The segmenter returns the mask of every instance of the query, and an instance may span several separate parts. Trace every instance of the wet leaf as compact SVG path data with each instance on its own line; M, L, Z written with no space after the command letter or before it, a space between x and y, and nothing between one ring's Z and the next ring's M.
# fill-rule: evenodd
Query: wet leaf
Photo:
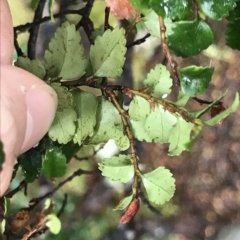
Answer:
M184 94L188 96L193 97L197 95L203 94L208 87L211 80L214 69L215 68L209 67L204 67L191 66L184 68L180 69L180 76L181 88Z
M229 15L229 11L233 9L236 5L236 2L239 0L207 0L209 1L203 0L197 0L195 1L199 4L198 5L205 15L206 15L210 18L215 19L220 19Z
M41 172L47 177L53 178L58 177L63 177L66 172L67 166L66 162L67 160L65 156L62 152L62 151L61 147L52 146L47 148L44 156L43 157L42 170Z
M23 172L25 179L26 182L32 182L37 178L39 177L41 171L42 165L42 156L40 153L40 152L33 148L31 148L31 149L19 156L18 160Z
M213 33L211 29L205 21L195 19L194 21L180 21L175 23L175 25L167 35L167 42L169 47L177 56L186 57L193 56L198 54L203 50L210 46L213 43L214 37Z

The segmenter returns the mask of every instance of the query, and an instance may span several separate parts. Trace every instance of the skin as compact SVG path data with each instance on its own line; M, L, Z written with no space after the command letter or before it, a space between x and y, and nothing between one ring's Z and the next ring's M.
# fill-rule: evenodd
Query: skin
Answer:
M53 89L48 86L40 79L26 71L12 65L12 61L14 49L13 40L13 29L12 20L7 0L0 0L0 140L3 142L5 155L5 160L0 173L0 197L4 194L8 188L11 178L13 169L17 156L34 146L47 132L53 120L57 106L57 96Z

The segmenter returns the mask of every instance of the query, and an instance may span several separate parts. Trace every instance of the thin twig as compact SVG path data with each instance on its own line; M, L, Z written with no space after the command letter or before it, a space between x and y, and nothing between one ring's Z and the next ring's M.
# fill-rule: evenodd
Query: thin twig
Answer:
M149 34L147 34L143 37L139 39L138 39L135 41L127 45L127 48L130 48L136 45L139 45L145 42L147 38L148 38L152 35L148 33Z
M159 17L160 30L161 40L162 48L164 53L165 53L168 60L170 64L171 70L172 75L174 79L176 85L178 86L180 85L180 81L177 69L177 64L175 60L173 58L171 54L167 44L166 41L166 27L164 21L165 20L161 17Z
M68 182L69 182L75 178L75 177L80 176L84 174L91 174L98 173L95 171L88 171L80 169L79 169L76 171L70 176L63 181L58 184L53 190L47 193L41 197L32 199L29 203L29 207L23 210L27 210L29 211L31 210L44 199L50 197L60 188Z
M129 125L128 120L128 116L126 113L117 101L115 93L112 91L105 90L106 94L111 98L111 100L117 109L119 113L121 116L125 132L128 138L130 143L131 161L133 165L134 169L134 178L132 188L133 194L136 195L138 194L139 188L138 179L140 175L140 171L138 167L138 161L137 156L134 145L134 137Z
M28 57L31 59L35 59L36 51L36 46L38 35L40 25L34 25L29 31L30 34L28 42ZM33 22L36 22L42 19L43 11L45 6L46 0L42 0L38 2L38 4L37 9L36 9L34 17Z
M17 40L17 34L15 30L14 31L14 46L17 53L18 57L24 57L25 56L21 49Z
M147 93L146 92L146 88L145 88L141 90L136 90L123 86L122 88L122 92L131 98L133 94L134 95L140 96L148 100L152 108L154 108L156 103L160 104L163 108L165 110L167 110L172 113L175 114L177 113L182 116L182 117L185 121L190 122L196 125L195 120L188 115L187 111L174 105L174 104L163 99L159 99L150 95Z
M213 101L208 101L200 99L196 97L192 97L192 99L199 103L200 105L205 104L211 104L212 102ZM213 105L222 105L222 103L220 100L219 102L217 102Z
M49 16L47 16L35 22L27 23L23 25L21 25L14 27L14 29L16 32L17 33L28 31L28 30L37 25L39 25L52 19L51 18L50 16ZM53 15L54 18L57 18L65 15L72 14L83 15L85 12L85 7L77 10L72 10L68 9L61 12Z
M106 7L105 10L104 27L104 29L105 31L110 28L109 21L110 8L108 7Z
M60 217L64 211L67 204L68 199L68 195L66 194L64 194L64 201L63 199L62 205L58 213L57 212L57 217Z
M19 185L17 186L19 187L17 187L13 190L5 194L7 195L3 196L7 198L12 198L16 193L20 191L24 188L25 188L27 184L24 179L23 181L21 181Z
M90 43L93 44L93 40L91 38L92 33L94 29L94 27L93 23L90 19L89 17L95 0L88 0L88 1L85 7L84 8L85 10L83 16L82 14L82 19L80 20L76 26L77 31L81 26L82 26L88 38Z
M131 33L133 29L136 25L136 24L142 20L140 13L137 13L136 16L131 24L127 27L125 35L126 37L127 38L130 33Z
M65 209L68 199L68 195L66 194L64 194L64 199L62 203L62 205L58 213L57 214L58 219L61 216ZM29 236L28 240L29 239L36 237L45 233L48 229L47 225L46 227L45 225L44 228L35 232L30 236Z

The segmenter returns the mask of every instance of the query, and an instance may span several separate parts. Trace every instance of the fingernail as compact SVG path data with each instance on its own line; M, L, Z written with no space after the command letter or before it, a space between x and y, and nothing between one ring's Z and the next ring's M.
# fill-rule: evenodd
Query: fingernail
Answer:
M38 142L46 133L51 125L54 118L57 105L57 98L56 94L53 89L48 86L44 84L45 85L37 86L28 90L26 93L27 117L27 126L26 130L25 137L22 147L21 152L25 152Z

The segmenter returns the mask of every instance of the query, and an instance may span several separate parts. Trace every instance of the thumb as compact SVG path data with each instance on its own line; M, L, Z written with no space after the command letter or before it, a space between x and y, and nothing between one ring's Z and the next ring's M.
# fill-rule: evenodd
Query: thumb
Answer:
M7 189L11 179L14 164L18 155L26 151L36 144L47 132L54 118L57 105L57 100L56 93L47 85L41 80L24 70L13 66L1 66L2 83L1 86L1 106L0 125L1 141L3 142L5 155L6 157L0 175L0 197Z

